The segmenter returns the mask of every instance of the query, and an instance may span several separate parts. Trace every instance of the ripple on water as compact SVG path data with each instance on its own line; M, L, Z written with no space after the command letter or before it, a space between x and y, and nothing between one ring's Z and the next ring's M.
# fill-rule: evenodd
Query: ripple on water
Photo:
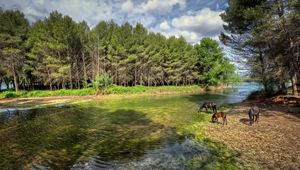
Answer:
M83 163L79 163L74 165L72 169L75 170L84 169L86 170L93 169L141 169L145 170L150 169L191 169L191 167L188 167L187 162L193 159L193 158L197 158L205 162L208 160L210 155L208 150L204 147L200 145L196 142L189 138L186 138L182 141L164 145L164 146L158 149L150 150L146 151L146 152L142 158L125 163L104 161L101 157L92 157L87 161ZM193 169L197 169L201 167L200 162L199 165L194 166Z

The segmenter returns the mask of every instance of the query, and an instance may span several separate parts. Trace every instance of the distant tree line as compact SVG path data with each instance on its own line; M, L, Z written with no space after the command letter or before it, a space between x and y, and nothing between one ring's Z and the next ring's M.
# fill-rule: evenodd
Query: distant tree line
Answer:
M126 86L145 85L145 86L174 85L208 84L215 85L222 83L229 83L236 80L235 67L224 56L222 50L219 46L218 42L209 38L203 38L200 43L193 45L189 44L183 37L176 38L174 35L168 38L158 33L148 32L146 28L139 23L133 26L128 23L119 25L112 21L108 22L102 21L97 24L94 28L90 29L85 21L78 23L74 22L69 16L64 16L56 11L52 12L47 18L38 21L31 25L20 11L0 11L0 84L4 83L8 84L12 82L16 91L20 88L27 90L37 89L86 88L96 80L101 75L109 76L113 84Z
M300 0L229 0L229 8L221 15L223 20L229 24L224 27L229 32L221 34L221 41L237 50L239 56L245 56L252 69L252 76L260 79L268 93L287 93L287 83L291 82L294 95L298 95L297 83L300 84L299 78L300 74Z

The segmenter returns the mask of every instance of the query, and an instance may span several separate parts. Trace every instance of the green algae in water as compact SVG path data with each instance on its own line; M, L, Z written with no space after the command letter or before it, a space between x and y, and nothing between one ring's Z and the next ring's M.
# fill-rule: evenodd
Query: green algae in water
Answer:
M201 126L210 119L210 114L197 113L199 103L209 100L215 100L220 103L228 103L240 100L240 96L232 99L232 94L187 94L187 95L123 98L85 102L67 107L54 107L26 110L14 116L0 115L0 165L1 169L29 169L33 167L37 168L64 169L80 169L86 167L96 167L122 169L154 168L167 169L173 168L182 169L192 169L217 167L224 168L236 167L235 154L228 150L210 145L211 141L203 141L204 138L201 133ZM161 163L162 159L167 161Z

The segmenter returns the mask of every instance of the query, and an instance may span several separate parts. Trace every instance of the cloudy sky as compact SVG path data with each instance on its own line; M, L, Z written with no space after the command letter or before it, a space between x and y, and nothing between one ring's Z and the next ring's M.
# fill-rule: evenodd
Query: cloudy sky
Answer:
M174 35L178 36L183 35L189 43L196 43L203 37L211 37L216 40L219 34L223 29L222 25L224 24L219 16L227 7L227 0L0 0L0 7L2 10L11 9L18 9L22 11L29 20L32 23L39 19L42 19L48 16L51 11L56 10L64 14L72 17L77 22L85 20L91 28L99 22L103 20L108 21L113 20L119 24L126 22L133 24L140 22L151 31L155 32L159 32L167 36Z

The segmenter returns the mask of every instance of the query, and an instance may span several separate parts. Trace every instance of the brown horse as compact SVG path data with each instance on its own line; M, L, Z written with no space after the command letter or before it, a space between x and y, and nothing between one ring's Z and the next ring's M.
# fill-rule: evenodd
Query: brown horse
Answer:
M223 120L223 125L226 123L227 126L227 121L226 114L223 112L216 112L212 115L212 119L211 119L213 123L216 122L218 122L218 118L222 118Z

